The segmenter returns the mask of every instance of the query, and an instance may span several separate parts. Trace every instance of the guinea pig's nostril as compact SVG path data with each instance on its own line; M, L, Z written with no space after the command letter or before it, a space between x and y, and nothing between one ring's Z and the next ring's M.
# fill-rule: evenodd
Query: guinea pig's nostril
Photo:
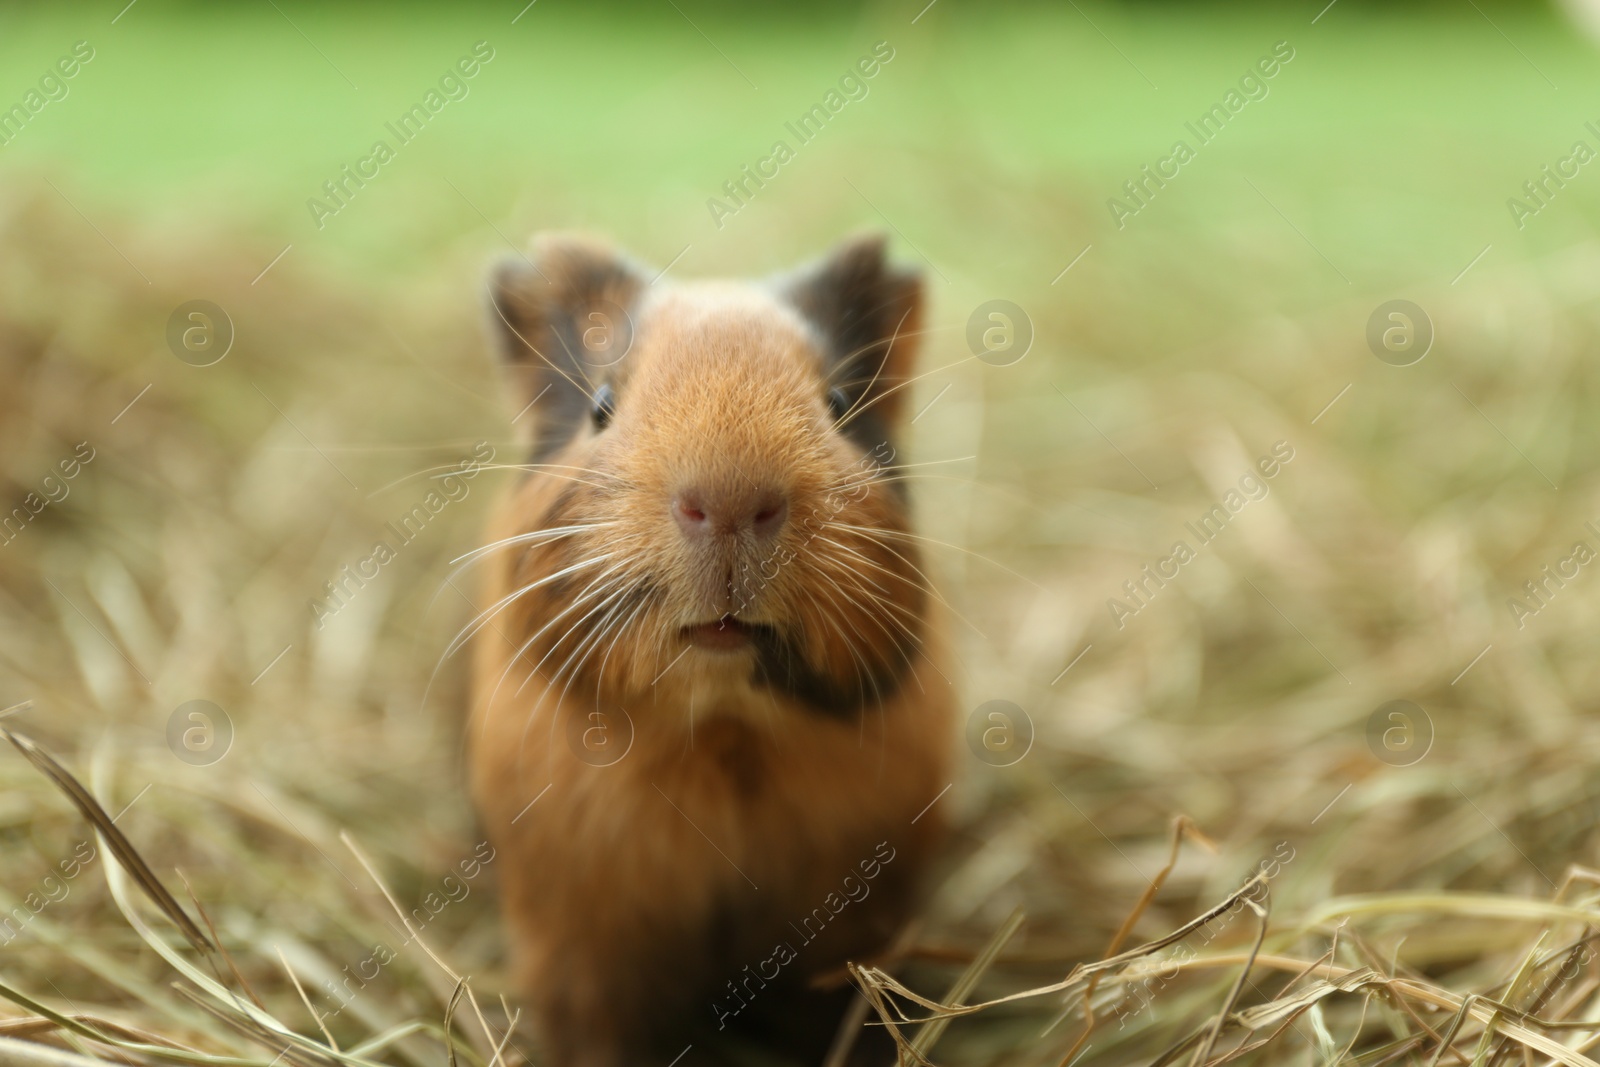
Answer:
M724 490L690 487L680 491L670 504L673 517L684 534L695 539L752 532L761 537L771 537L782 528L787 519L787 501L781 493L770 489L754 493L745 492L742 487Z
M674 513L680 523L692 526L700 526L706 523L707 519L706 512L689 499L682 497L675 501Z
M753 523L756 534L769 535L776 532L782 525L786 517L787 505L784 500L780 499L775 502L771 503L757 511L753 517Z

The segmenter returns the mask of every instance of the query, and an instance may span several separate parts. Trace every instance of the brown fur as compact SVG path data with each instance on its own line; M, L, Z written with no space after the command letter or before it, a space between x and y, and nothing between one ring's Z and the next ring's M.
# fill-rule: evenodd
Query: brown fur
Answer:
M942 829L938 806L917 818L947 784L953 693L941 669L940 635L898 487L867 458L900 411L920 318L919 279L888 267L878 239L848 243L820 265L764 286L724 283L650 284L644 271L588 240L556 237L536 242L534 260L502 268L492 282L492 310L521 408L535 398L534 464L495 511L489 542L575 525L589 528L492 547L478 631L470 743L473 794L500 858L504 910L518 974L554 1067L665 1064L693 1040L699 1053L727 1030L775 1022L781 1044L816 1057L833 1035L834 1017L808 1014L810 978L881 950L905 920L916 882ZM787 516L769 541L733 526L699 542L681 532L672 511L684 494L703 490L736 509L781 499ZM687 645L681 630L728 614L752 628L749 649L720 653ZM578 758L592 726L627 754L606 766ZM602 429L589 416L600 385L611 387L616 409ZM829 388L839 387L852 410L836 427ZM771 962L780 943L794 951L781 967ZM846 900L847 875L866 895Z

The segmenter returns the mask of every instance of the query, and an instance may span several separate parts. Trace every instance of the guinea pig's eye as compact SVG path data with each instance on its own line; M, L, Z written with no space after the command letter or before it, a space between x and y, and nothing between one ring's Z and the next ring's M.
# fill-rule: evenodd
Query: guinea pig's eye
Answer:
M615 398L614 391L609 383L600 385L595 391L591 413L592 420L596 429L604 429L610 422L615 410Z
M840 389L836 387L831 389L828 394L828 402L831 415L836 422L843 418L851 406L847 395Z

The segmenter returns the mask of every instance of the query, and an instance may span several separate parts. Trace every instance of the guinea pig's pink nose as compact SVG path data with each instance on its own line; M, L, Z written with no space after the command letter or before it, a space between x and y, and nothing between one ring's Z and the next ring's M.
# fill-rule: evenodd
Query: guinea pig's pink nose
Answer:
M778 489L740 486L722 490L691 486L680 491L672 502L672 513L684 535L691 539L707 538L719 534L740 534L748 531L762 539L769 539L780 531L787 520L788 506L786 496Z

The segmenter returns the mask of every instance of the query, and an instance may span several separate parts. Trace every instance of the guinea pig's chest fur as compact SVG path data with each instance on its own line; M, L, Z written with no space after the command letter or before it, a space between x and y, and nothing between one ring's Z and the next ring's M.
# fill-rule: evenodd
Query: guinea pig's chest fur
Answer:
M908 515L893 444L920 317L920 282L886 264L881 241L854 241L817 265L762 286L724 284L653 288L648 272L589 242L558 237L495 277L491 298L517 405L533 415L528 457L492 518L487 545L471 555L483 570L481 611L470 626L475 648L469 742L473 797L496 849L511 956L546 1052L556 1067L648 1063L694 1035L762 1021L791 1030L807 1004L826 1014L839 1005L812 990L813 979L884 950L904 922L944 821L934 803L948 784L953 699L935 604ZM827 1019L785 1037L792 1049L834 1031Z

